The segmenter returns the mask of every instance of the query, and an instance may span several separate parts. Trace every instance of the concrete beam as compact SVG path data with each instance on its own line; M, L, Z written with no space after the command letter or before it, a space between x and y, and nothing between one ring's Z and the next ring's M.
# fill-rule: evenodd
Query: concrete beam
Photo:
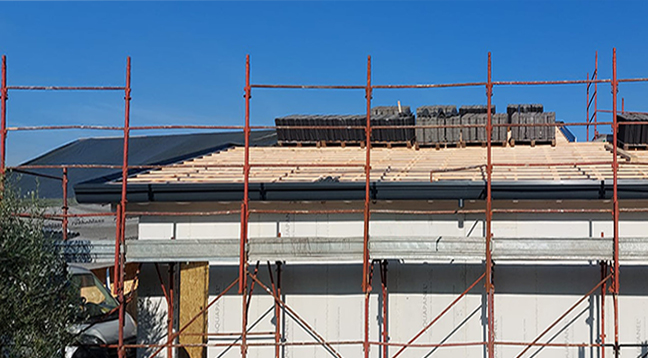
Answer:
M362 257L362 237L339 238L289 237L274 238L251 238L249 242L249 257L251 261L328 262L360 262ZM457 237L447 236L425 237L391 237L373 236L370 241L370 253L372 258L376 259L444 261L455 261L478 262L484 260L485 241L484 237ZM612 256L612 238L494 238L493 243L493 258L497 261L535 260L542 261L572 261L609 260ZM180 240L137 240L127 241L126 252L127 262L198 262L202 261L219 262L226 264L237 264L239 255L238 239L184 239ZM620 244L620 258L624 261L648 261L648 238L622 238Z

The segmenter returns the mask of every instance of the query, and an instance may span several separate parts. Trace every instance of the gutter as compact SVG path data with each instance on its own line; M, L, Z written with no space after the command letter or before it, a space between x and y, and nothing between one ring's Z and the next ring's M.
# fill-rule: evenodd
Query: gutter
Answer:
M579 180L560 181L548 180L525 180L492 182L492 196L494 200L591 200L612 199L613 181ZM484 200L486 196L486 182L480 181L451 180L435 182L371 182L370 193L372 200ZM240 201L243 197L243 183L190 184L186 183L162 183L160 184L127 184L127 201L132 203L155 202L179 202ZM249 196L251 201L314 201L365 200L365 183L332 182L312 182L296 183L249 183ZM74 187L76 198L79 203L110 203L119 202L121 197L121 185L113 183L99 183L95 181L78 184ZM648 199L648 180L618 180L619 199Z

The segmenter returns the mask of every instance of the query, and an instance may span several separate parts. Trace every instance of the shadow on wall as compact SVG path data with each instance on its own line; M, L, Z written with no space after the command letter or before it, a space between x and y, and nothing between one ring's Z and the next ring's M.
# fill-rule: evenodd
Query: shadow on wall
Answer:
M639 357L642 358L648 357L648 341L642 341L641 344L642 345L641 348Z
M595 263L582 265L540 264L536 265L523 265L505 264L495 265L496 294L557 295L581 295L587 292L600 281L600 267ZM389 260L388 271L389 293L423 293L428 286L429 293L442 294L459 294L484 272L484 264L436 264L420 263L404 264L394 260ZM289 294L335 294L346 295L361 294L362 264L321 264L315 265L288 263L283 266L282 283L282 292ZM645 285L646 266L632 266L628 265L624 267L620 279L621 295L648 296L648 285ZM210 296L217 295L222 287L229 285L238 275L238 266L210 266ZM259 277L266 285L270 284L267 268L261 265L259 269ZM373 292L380 292L380 278L374 269ZM479 285L473 289L472 293L482 293L484 285ZM236 289L232 289L227 295L236 295Z
M138 298L138 327L137 338L138 344L152 344L165 343L167 338L167 332L166 313L163 307L163 301L149 298ZM137 358L150 356L157 348L154 347L150 348L137 348ZM166 349L158 355L165 356Z

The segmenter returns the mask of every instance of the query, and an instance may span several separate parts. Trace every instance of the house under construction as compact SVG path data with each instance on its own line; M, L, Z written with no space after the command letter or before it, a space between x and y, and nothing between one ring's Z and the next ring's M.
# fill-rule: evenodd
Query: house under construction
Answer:
M638 132L648 123L617 110L617 89L623 82L645 82L648 78L618 79L615 50L611 79L598 78L598 68L584 80L530 81L493 81L489 53L486 80L467 83L412 85L373 85L369 57L366 84L356 86L276 85L251 83L247 58L244 126L133 126L130 122L130 58L124 87L58 87L6 85L6 58L2 67L1 171L53 169L42 165L5 166L5 145L8 132L35 128L7 126L7 92L23 90L116 90L125 92L122 165L80 164L59 165L66 198L67 170L97 168L119 169L121 173L74 186L79 203L113 203L116 222L113 277L123 319L125 306L124 281L126 264L140 263L138 300L156 303L152 313L159 335L141 328L138 343L120 342L116 347L121 357L126 348L139 348L140 356L239 357L489 357L591 357L648 355L648 286L644 279L648 257L648 154ZM322 118L310 123L302 118L282 118L275 127L284 140L281 146L250 146L251 131L269 128L250 124L251 91L271 88L296 89L341 89L366 91L366 112L362 121L346 116L334 126ZM166 165L132 165L129 161L129 137L134 131L151 129L243 129L245 144L216 150ZM587 120L582 123L558 123L553 115L534 115L532 122L521 122L523 108L499 116L490 101L498 86L581 84L587 88ZM374 90L406 88L439 91L446 87L485 87L485 110L466 108L463 114L426 108L428 121L412 121L398 114L396 122L371 109ZM609 141L571 142L563 128L579 125L593 128L612 127ZM612 87L612 110L597 109L598 85ZM125 222L128 217L138 217L137 239L125 240ZM48 126L42 129L86 128L115 130L114 126ZM66 203L60 217L65 226L70 215ZM521 128L537 136L525 142ZM609 112L607 123L597 118ZM406 141L392 140L401 134Z

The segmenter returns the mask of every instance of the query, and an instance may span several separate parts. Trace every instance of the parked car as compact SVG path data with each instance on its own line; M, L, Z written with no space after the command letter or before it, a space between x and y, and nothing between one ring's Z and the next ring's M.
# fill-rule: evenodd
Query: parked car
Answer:
M71 328L73 333L77 335L76 344L70 347L66 347L65 358L110 358L119 356L116 348L101 347L101 345L110 345L118 343L119 333L119 317L118 302L94 274L90 271L81 267L69 265L69 270L72 275L72 283L78 288L84 312L84 319L77 323ZM136 340L137 327L135 322L129 314L125 313L123 333L125 344L134 344ZM126 349L126 357L135 357L137 349Z

